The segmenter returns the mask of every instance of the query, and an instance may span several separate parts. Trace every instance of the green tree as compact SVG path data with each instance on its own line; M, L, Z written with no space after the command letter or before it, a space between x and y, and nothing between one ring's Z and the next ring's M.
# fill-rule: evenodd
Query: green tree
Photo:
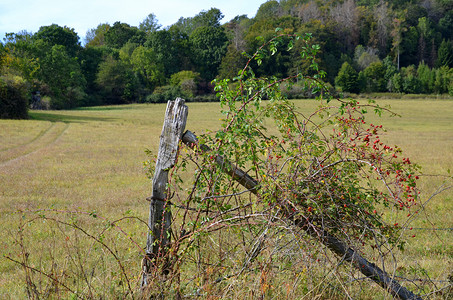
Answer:
M179 85L186 80L192 79L196 81L197 83L200 79L200 74L196 72L185 70L183 71L181 71L172 75L170 79L170 84L173 85L177 86Z
M410 3L406 6L402 12L404 13L407 25L407 26L412 27L410 26L416 27L419 23L419 19L428 16L428 12L427 12L426 8L412 1L411 2L413 3Z
M453 39L453 10L450 10L440 19L438 24L440 32L442 33L443 38L448 39Z
M23 78L30 83L36 78L40 65L40 61L36 54L37 54L36 44L32 34L27 32L21 32L16 34L12 33L6 34L5 45L2 44L3 52L1 63L2 67L1 72L5 74L11 74L19 76Z
M110 26L108 23L98 24L97 28L94 28L87 31L85 40L86 46L86 47L90 47L101 46L105 45L105 35L110 28Z
M237 16L224 25L228 37L230 41L233 45L237 51L244 52L246 49L246 43L244 38L247 28L251 25L251 20L245 15L240 15L242 16Z
M356 70L347 62L344 62L340 69L338 74L336 78L335 77L335 82L337 86L341 87L342 90L346 92L358 93L360 90L359 91L358 78L358 74Z
M130 26L129 24L119 22L115 22L112 27L109 28L107 32L105 32L104 36L105 44L110 47L114 48L119 49L129 41L133 37L138 33L138 28Z
M26 81L22 77L9 74L5 74L0 76L0 119L28 119L28 98L29 94L26 85Z
M371 84L369 84L369 81L372 83L372 80L369 80L368 79L364 71L364 70L358 73L357 81L358 91L361 92L371 92Z
M423 17L419 19L419 24L418 22L417 28L419 32L419 37L418 50L419 62L423 62L423 61L427 62L430 60L427 42L431 40L432 34L432 27L431 23L429 19L425 17Z
M397 67L390 56L386 56L383 60L382 62L385 69L385 73L384 77L386 84L388 84L394 74L398 72L398 68Z
M397 68L399 71L400 65L401 44L403 40L403 33L407 30L405 26L403 26L405 21L405 20L404 16L398 16L393 19L392 28L390 34L392 37L392 49L397 64Z
M210 10L206 11L204 10L195 16L191 18L185 18L181 17L172 27L177 27L179 31L183 33L189 37L197 28L202 27L220 27L220 22L224 16L219 9L215 8L211 8Z
M311 43L320 45L319 62L320 69L327 71L326 80L333 85L335 81L335 77L340 69L342 64L345 60L342 59L341 45L342 41L338 39L335 33L333 21L325 24L319 20L312 20L308 23L299 24L297 32L300 33L311 32L313 37L310 41ZM297 56L297 60L301 60L301 56ZM293 54L296 58L295 50ZM300 67L303 64L299 63ZM300 47L298 50L302 50Z
M6 54L7 54L6 50L3 44L4 43L0 43L0 71L3 67L3 66L5 63Z
M98 94L98 87L96 83L96 79L99 66L102 61L106 51L106 49L102 47L94 47L90 46L85 48L80 52L79 57L81 71L86 81L86 90L87 96L86 100L82 105L87 106L100 105L102 102Z
M438 67L446 66L452 68L453 68L453 42L451 41L443 40L440 46L438 51L438 55L436 65Z
M66 48L61 45L54 45L46 55L42 59L39 77L50 89L51 103L51 107L55 109L64 109L76 107L80 105L86 95L85 92L86 82L77 59L72 57L66 52Z
M34 34L33 38L37 40L42 40L51 47L55 45L60 45L65 47L65 49L70 56L73 57L81 50L78 34L73 29L66 27L62 27L55 24L51 24L53 25L40 27L37 33Z
M55 109L63 109L76 107L85 104L87 83L81 68L79 57L83 49L80 45L79 38L73 29L52 24L53 25L41 27L38 32L33 35L32 56L39 61L40 67L34 79L38 80L36 89L40 89L43 95L51 96L50 106Z
M177 36L173 36L172 32L164 29L150 33L145 44L146 47L152 48L155 56L155 63L161 65L163 73L166 78L170 77L174 73L180 71L183 64L181 62L182 56L189 53L182 47L186 45L181 46L181 40L179 40ZM181 39L187 39L187 37L179 37Z
M418 52L419 39L420 35L415 27L411 26L403 35L402 41L400 45L401 50L400 53L401 54L400 59L400 68L406 66L414 64L418 64L419 61Z
M197 29L199 27L219 27L221 26L220 22L224 17L223 13L218 9L216 8L211 8L210 10L206 11L202 11L193 18L193 30Z
M434 85L433 89L435 93L441 94L446 93L453 91L453 69L450 68L446 66L443 66L433 71L435 72L435 78Z
M288 48L294 47L294 53L286 50L276 52L274 56L272 49L268 48L261 54L262 56L259 61L260 65L255 68L258 76L275 76L279 78L285 77L289 74L295 74L299 68L299 71L306 70L307 64L300 56L295 53L304 45L298 41L297 41L290 47L289 39L283 38L280 42ZM295 17L287 16L279 17L258 19L249 29L245 38L247 45L246 49L256 49L265 41L269 40L274 37L276 30L275 28L278 28L280 34L295 34L299 29L301 24L301 20Z
M436 74L435 70L431 70L428 65L427 66L424 62L420 63L417 69L417 76L420 83L420 92L425 93L432 93L434 89L434 85Z
M245 64L247 60L243 54L237 50L233 44L230 44L227 49L226 55L222 59L219 69L219 73L218 75L220 79L233 78L238 75L238 71L242 69Z
M151 13L139 24L139 28L142 32L143 31L148 34L149 33L154 32L160 29L162 25L161 26L158 22L157 16L156 18L155 14Z
M171 85L179 87L184 97L191 99L197 94L197 91L198 85L200 81L200 74L192 71L190 71L184 70L186 71L181 71L172 75L170 81Z
M138 89L138 81L130 65L120 60L115 59L111 56L108 56L100 65L96 81L104 98L104 103L109 104L120 104L129 103L137 99Z
M355 62L358 66L360 70L364 70L366 68L371 64L377 62L381 61L380 60L377 54L379 50L370 47L364 48L363 46L359 45L355 48L354 59Z
M402 86L402 92L407 93L413 94L417 94L421 92L421 84L419 79L418 78L415 66L414 65L410 65L410 66L403 68L401 68Z
M399 73L392 74L394 75L390 78L390 80L388 84L388 90L391 92L403 93L403 81L401 73L397 72Z
M119 54L119 58L128 63L130 63L131 57L136 48L140 47L140 44L129 41L120 48L118 54Z
M158 59L156 54L152 48L147 48L143 46L139 46L133 51L131 58L131 62L134 70L138 75L144 85L151 91L157 86L163 84L165 80L164 73L164 69L163 65L159 63Z
M378 61L370 64L363 72L366 78L366 87L369 92L382 92L386 91L386 87L387 83L385 79L385 71L386 71L382 62Z
M177 26L172 26L167 30L170 35L170 38L172 43L173 51L175 59L174 61L173 68L178 71L183 70L188 70L193 68L190 58L192 53L191 52L190 45L189 36L185 33ZM176 63L179 66L175 66Z
M210 81L216 77L220 64L226 52L228 39L223 28L219 27L198 27L190 36L190 41L192 52L192 58L197 71L200 73L203 79Z
M261 5L258 10L255 17L255 20L258 21L265 19L269 19L277 17L279 12L280 5L278 1L274 0L270 1L267 1L262 4Z
M451 12L453 9L453 2L452 2L449 0L437 0L435 1L438 6L437 8L442 10L446 12Z

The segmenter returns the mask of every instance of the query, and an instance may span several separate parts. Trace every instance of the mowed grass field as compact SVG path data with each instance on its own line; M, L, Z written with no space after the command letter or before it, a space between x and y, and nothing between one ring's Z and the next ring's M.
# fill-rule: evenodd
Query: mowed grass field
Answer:
M143 162L148 159L144 149L150 149L156 153L166 105L142 105L99 107L67 111L31 111L31 120L0 120L0 261L0 299L19 299L25 297L27 272L21 265L10 260L24 261L24 257L33 268L43 270L59 278L91 273L90 279L85 279L87 286L79 288L89 295L90 289L105 288L106 297L127 288L118 271L118 265L111 253L74 226L83 227L94 236L108 230L116 232L103 241L121 261L131 283L137 283L140 275L141 246L146 243L146 224L137 219L148 221L149 202L145 199L151 195L151 183L144 171ZM381 138L389 144L398 144L412 161L422 166L421 187L426 205L407 227L414 227L402 232L408 242L404 252L396 254L399 274L407 278L428 278L439 288L448 285L449 276L453 278L453 188L431 198L439 187L451 185L447 170L453 170L453 100L424 99L420 100L377 100L380 106L388 105L402 117L377 116L369 114L369 122L382 124L387 131ZM186 128L198 134L218 128L221 116L219 103L189 103L189 116ZM297 100L296 105L303 111L312 112L320 103L312 100ZM35 287L41 290L53 290L44 274L34 271L34 280L43 285ZM403 223L408 218L391 211L388 218ZM116 220L112 230L105 226ZM82 270L84 265L92 271Z

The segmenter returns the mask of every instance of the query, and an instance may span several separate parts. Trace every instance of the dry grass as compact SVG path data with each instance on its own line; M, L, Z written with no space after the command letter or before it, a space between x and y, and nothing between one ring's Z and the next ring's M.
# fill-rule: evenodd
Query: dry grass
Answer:
M448 101L424 99L423 100L382 101L382 104L389 104L402 117L383 121L388 130L387 136L388 140L400 146L406 155L422 166L422 173L420 185L423 192L423 201L427 201L432 194L444 184L452 186L452 180L446 178L449 170L453 171L453 101ZM453 277L453 190L449 189L428 201L424 209L420 208L419 212L406 226L414 230L405 230L404 235L407 240L406 251L397 255L399 275L409 278L418 278L424 274L429 276L438 286L445 286L448 276ZM394 214L389 216L397 220L407 220L405 216Z
M30 263L61 276L74 278L92 274L76 288L85 295L90 295L90 290L103 288L104 297L109 298L127 291L127 287L121 276L121 271L111 253L70 225L81 226L94 236L109 231L105 243L120 254L128 277L135 284L139 278L141 250L130 241L130 237L143 246L146 238L146 225L135 219L124 219L116 223L124 232L108 225L107 219L111 221L132 216L147 220L149 203L144 199L151 194L151 185L144 172L142 163L147 159L144 149L156 150L166 105L129 105L69 111L32 112L32 120L20 121L0 120L0 225L3 229L0 234L0 299L26 298L25 270L4 256L16 257L20 250L19 225L36 216L36 221L24 227L24 235ZM424 99L426 100L377 100L380 105L391 104L392 108L401 118L384 117L379 120L370 114L372 121L382 123L388 131L383 139L399 145L412 160L423 166L422 186L425 198L432 194L445 178L431 175L446 175L448 169L453 170L453 101ZM453 239L451 230L437 230L416 229L404 231L408 241L405 252L397 254L399 275L409 278L430 277L440 288L453 269ZM449 190L433 198L408 225L415 228L453 228L453 191ZM220 116L218 103L190 103L187 129L198 133L217 128ZM294 297L309 292L301 284L297 290L291 290L277 272L268 273L273 286L278 287L273 296L277 298ZM303 100L296 103L304 111L312 111L317 102ZM291 275L291 279L303 283L310 278L300 270ZM407 220L395 211L387 217L393 220ZM355 294L364 299L373 299L363 291ZM54 291L55 297L67 298L64 293ZM50 209L61 211L33 213L33 211ZM45 283L44 276L35 272L35 276ZM314 292L306 295L311 299L319 289L313 288ZM236 286L248 284L245 277ZM80 269L83 263L90 271ZM69 214L76 211L89 214ZM249 298L250 294L237 296ZM53 288L41 286L42 290Z

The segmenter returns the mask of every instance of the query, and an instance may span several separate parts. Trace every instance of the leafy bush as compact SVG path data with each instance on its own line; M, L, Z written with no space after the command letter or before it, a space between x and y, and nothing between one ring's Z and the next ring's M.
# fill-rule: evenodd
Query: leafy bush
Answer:
M197 73L189 71L183 71L173 75L171 81L172 85L161 86L156 88L153 93L146 98L145 102L152 103L163 103L169 100L173 100L179 97L183 98L189 102L213 102L218 101L218 97L214 94L201 94L198 90L199 87ZM194 78L189 78L186 76L192 74L196 77Z
M28 119L28 101L27 97L28 93L27 89L26 84L23 78L18 76L5 76L0 76L0 118L15 119Z
M415 66L412 65L401 69L402 81L402 91L405 93L417 94L421 92L421 83L417 75L416 71Z
M41 98L41 109L44 110L49 110L51 107L51 101L52 101L50 97L49 96L45 96Z
M111 56L109 56L105 61L100 64L96 82L98 85L104 98L105 104L121 104L133 102L137 97L139 83L137 78L130 68L128 64Z
M51 97L50 104L51 109L69 109L81 106L84 102L84 100L87 96L83 89L79 87L74 87L68 86L64 91L64 95L60 95Z
M422 62L423 63L420 63L417 70L417 74L420 81L421 87L421 91L425 93L430 93L434 90L433 89L435 78L435 71L430 69L427 65Z
M170 231L162 228L162 235L175 236L174 242L170 245L150 234L149 245L157 245L147 256L146 282L151 293L173 297L172 293L200 291L209 295L225 295L237 289L244 290L244 286L230 283L244 279L258 284L246 286L246 293L262 290L262 295L270 295L271 291L282 292L277 281L272 281L272 270L278 270L291 283L295 264L303 266L307 258L320 262L326 246L343 260L358 268L364 274L362 262L356 263L353 258L368 247L384 253L388 245L402 247L402 243L399 223L390 223L383 214L397 210L406 210L412 213L418 200L416 185L418 167L401 154L399 147L386 145L380 138L382 126L365 122L365 114L370 106L379 115L386 111L371 101L365 105L351 99L333 99L322 80L324 74L317 68L315 47L304 47L302 54L315 75L298 74L297 78L306 81L313 94L319 94L319 105L313 113L298 110L294 102L288 101L282 93L282 82L292 82L295 76L284 79L256 77L250 66L252 62L261 60L268 47L275 54L283 39L294 36L280 35L267 42L251 57L233 86L230 79L217 80L215 89L220 98L223 117L220 129L183 142L195 151L180 151L175 167L171 171L171 180L165 187L165 195L172 195L171 202L165 199L165 209L174 209L176 214L184 217L176 220ZM166 274L170 285L163 287L158 274ZM154 224L172 223L164 213ZM310 35L293 37L309 45ZM328 257L329 267L338 268ZM198 283L186 278L201 278ZM390 257L385 253L380 259L386 260Z
M200 74L196 72L190 71L181 71L172 75L170 81L171 85L179 87L181 91L186 99L193 99L198 93L198 88L200 81Z
M190 71L184 70L186 71L181 71L172 75L170 81L171 85L177 86L182 84L185 80L192 79L194 80L194 82L198 83L200 79L200 74L196 72Z
M453 69L448 68L447 66L444 66L432 71L434 74L435 79L434 80L434 85L433 89L436 93L440 94L449 92L450 91L453 85Z
M389 82L387 87L389 91L395 93L395 92L400 93L404 92L403 91L402 82L402 78L401 73L394 73Z
M363 73L366 78L366 89L371 92L384 92L386 89L385 73L386 71L382 62L379 61L371 63L368 67L367 66L363 72Z
M342 88L342 91L355 93L359 92L358 78L358 74L356 70L347 62L344 62L339 72L337 77L335 78L335 82L338 86Z
M165 86L157 87L152 94L147 97L145 102L152 103L163 103L168 101L169 100L173 100L177 98L177 97L181 97L184 98L184 96L179 86L167 85Z
M181 82L180 87L182 91L186 96L188 98L193 98L197 92L197 84L195 81L195 79L186 79Z

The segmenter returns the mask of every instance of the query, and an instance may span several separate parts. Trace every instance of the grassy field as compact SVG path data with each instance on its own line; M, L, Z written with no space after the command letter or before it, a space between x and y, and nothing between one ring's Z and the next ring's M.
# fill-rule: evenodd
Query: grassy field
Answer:
M111 221L118 220L115 235L108 235L105 241L118 256L131 283L137 283L140 273L140 248L146 242L146 226L139 219L147 221L149 203L145 200L151 193L151 184L143 169L143 163L147 158L145 149L157 150L166 105L130 105L126 106L99 107L68 111L32 111L30 120L0 120L0 248L0 299L18 299L26 297L26 280L33 275L38 289L52 291L55 298L65 294L54 289L37 270L43 269L59 278L75 276L70 272L86 274L82 267L92 268L92 277L82 289L88 296L92 290L103 288L106 299L129 289L120 278L117 261L110 263L106 257L112 257L105 248L99 248L93 239L84 242L79 227L87 228L94 235L111 229ZM422 187L425 202L446 179L447 170L453 170L453 101L445 100L418 99L414 100L377 100L381 106L390 104L393 111L402 116L392 118L385 116L379 119L370 114L370 121L383 124L388 131L383 138L390 143L398 144L413 161L423 166ZM415 229L405 231L408 241L405 252L397 254L399 272L407 278L429 278L437 289L446 286L453 275L453 190L448 190L426 202L426 206L410 225ZM189 103L189 116L186 128L196 133L217 129L220 122L219 103ZM315 101L301 100L296 102L302 111L311 111L318 105ZM10 259L21 261L26 259L35 270L25 269ZM389 218L399 219L396 214L390 213ZM130 237L138 243L130 243ZM370 294L364 298L374 298Z

